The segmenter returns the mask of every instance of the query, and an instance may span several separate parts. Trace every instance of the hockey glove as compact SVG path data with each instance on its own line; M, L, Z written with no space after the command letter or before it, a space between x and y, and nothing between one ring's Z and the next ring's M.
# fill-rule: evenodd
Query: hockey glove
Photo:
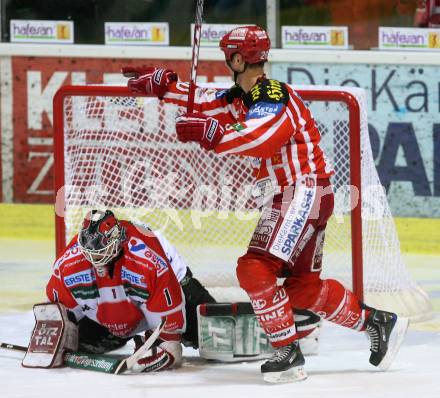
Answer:
M200 146L207 150L213 150L219 143L224 134L224 128L215 118L209 117L201 113L188 113L178 117L176 120L176 130L178 138L181 142L190 142L188 141L198 142Z
M149 95L153 94L161 100L167 91L170 84L178 80L177 74L169 69L160 69L152 67L123 67L122 70L123 75L130 78L127 85L130 91L134 93Z
M136 364L133 366L132 371L138 373L145 373L180 367L182 362L182 349L180 341L172 340L168 340L166 341L159 338L150 350L147 351L142 357L138 359ZM142 345L144 341L141 336L135 336L136 349Z

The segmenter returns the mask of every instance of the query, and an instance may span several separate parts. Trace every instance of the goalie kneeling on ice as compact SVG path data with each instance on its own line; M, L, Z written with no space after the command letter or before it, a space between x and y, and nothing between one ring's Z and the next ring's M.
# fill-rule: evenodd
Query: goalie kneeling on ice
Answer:
M247 302L239 303L218 303L202 304L197 307L199 350L200 357L207 359L228 362L265 359L272 355L273 349L265 333L261 327L253 311L251 304ZM304 355L317 355L319 343L319 331L321 324L321 320L319 316L309 311L303 310L294 310L295 316L295 323L300 339L301 349Z

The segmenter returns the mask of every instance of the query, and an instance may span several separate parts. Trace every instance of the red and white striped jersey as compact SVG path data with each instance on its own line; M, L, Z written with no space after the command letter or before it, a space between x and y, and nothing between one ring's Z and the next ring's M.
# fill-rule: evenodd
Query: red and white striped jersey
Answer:
M320 178L328 178L333 172L320 145L321 136L310 111L295 91L289 86L274 80L262 79L246 94L236 86L228 90L221 90L210 88L196 88L194 110L215 118L225 127L225 134L215 149L218 154L234 154L250 157L257 186L264 187L269 183L273 188L292 185L302 175L313 174ZM189 84L180 82L171 85L163 100L186 107Z

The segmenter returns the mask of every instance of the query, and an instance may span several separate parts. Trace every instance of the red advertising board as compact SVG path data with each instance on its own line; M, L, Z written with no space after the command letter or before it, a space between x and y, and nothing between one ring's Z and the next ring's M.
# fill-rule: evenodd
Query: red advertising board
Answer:
M134 65L159 66L172 69L177 72L181 80L188 80L190 67L190 61L182 60L148 60L100 59L65 57L12 57L13 97L12 101L13 117L13 146L14 150L13 165L14 170L13 179L13 201L28 203L53 203L53 141L52 118L52 97L62 85L69 84L102 83L118 80L121 67L125 65ZM224 63L219 61L200 61L199 66L199 76L209 81L214 81L216 76L228 76L228 71Z

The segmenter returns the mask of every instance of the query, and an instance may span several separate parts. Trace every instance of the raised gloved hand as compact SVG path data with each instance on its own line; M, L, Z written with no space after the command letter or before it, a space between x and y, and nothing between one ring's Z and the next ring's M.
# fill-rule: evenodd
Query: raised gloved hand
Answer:
M212 150L217 146L224 134L224 127L214 118L207 116L202 113L187 113L176 118L176 130L178 138L181 142L187 142L189 141L198 142L200 146L207 150Z
M163 69L152 67L123 67L122 70L123 75L130 78L127 84L130 91L136 93L150 95L152 94L156 96L161 100L167 91L170 84L178 80L177 74L169 69Z
M170 368L177 368L181 366L182 360L182 348L179 340L163 340L158 338L156 342L142 357L138 359L136 363L131 370L134 372L145 373L158 371ZM142 345L144 340L139 336L135 336L136 350Z

